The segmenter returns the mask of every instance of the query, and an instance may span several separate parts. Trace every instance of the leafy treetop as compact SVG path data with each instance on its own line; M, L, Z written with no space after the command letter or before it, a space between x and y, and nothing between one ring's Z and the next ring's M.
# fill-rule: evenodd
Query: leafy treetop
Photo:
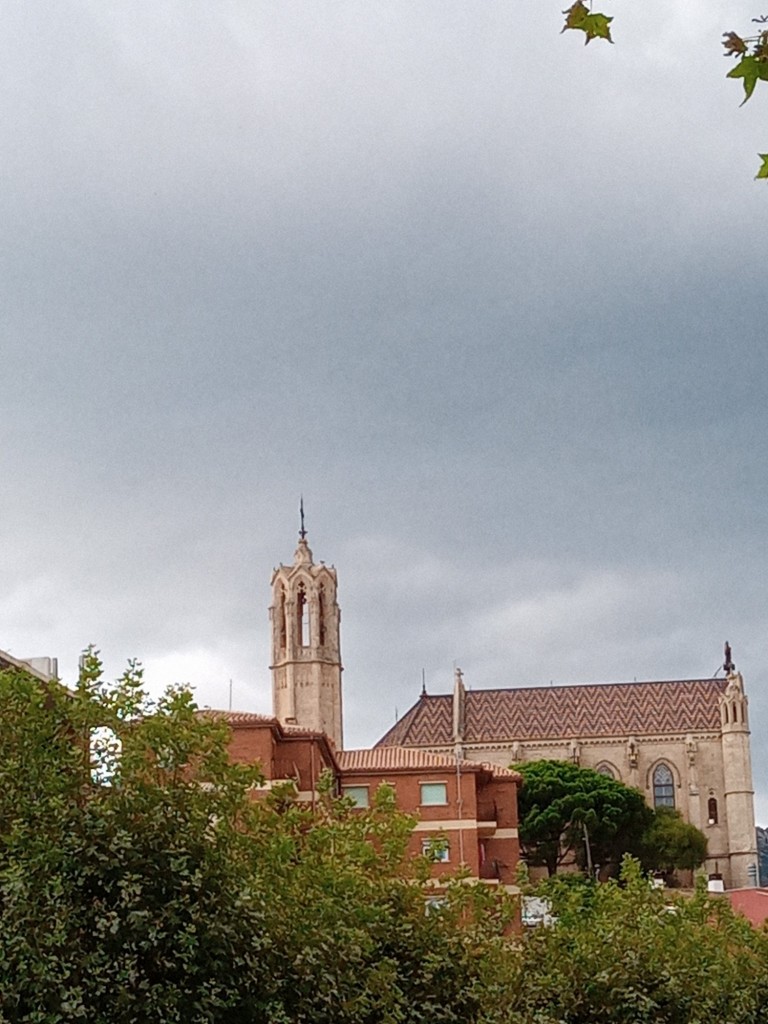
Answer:
M598 884L584 880L579 885L567 884L571 876L559 875L542 883L537 892L549 896L556 924L538 929L524 945L525 964L521 966L508 1024L677 1024L702 1024L711 1020L733 1024L759 1024L768 1018L768 933L757 931L733 911L726 896L708 896L704 879L692 899L651 887L638 863L626 857L619 880Z
M0 1020L4 1024L137 1024L426 1024L690 1024L707 1021L760 1024L768 1018L768 933L759 933L733 914L727 901L703 893L669 906L631 862L625 864L621 883L566 885L564 875L547 882L557 921L521 942L504 934L510 903L487 887L459 879L437 898L425 880L429 867L406 857L412 820L396 812L392 788L383 786L370 810L358 810L334 796L328 779L314 808L301 804L291 783L253 799L260 771L228 762L226 725L199 714L188 692L172 689L156 702L148 701L136 662L113 687L103 683L97 652L91 650L74 692L13 671L0 673Z
M292 783L267 795L259 768L229 762L227 724L199 713L189 692L176 687L154 702L143 691L141 666L133 662L116 685L104 684L97 652L91 648L74 691L13 671L0 673L0 1020L5 1024L64 1024L84 1020L125 1024L148 1019L163 1024L288 1024L295 1021L340 1024L480 1021L490 990L482 980L500 975L501 937L512 913L508 900L484 886L449 885L439 905L425 915L427 865L406 855L413 821L395 810L393 790L383 787L371 809L361 812L333 796L331 779L314 808L298 802Z
M642 840L641 861L646 869L661 872L670 876L676 869L693 870L703 865L707 855L707 837L693 825L684 821L679 811L670 807L660 807L655 810L653 819Z
M545 865L552 876L564 862L571 859L584 864L588 848L594 865L607 869L617 867L624 852L639 852L641 839L653 816L640 792L596 771L563 761L542 760L514 766L524 777L519 799L521 845L530 863Z

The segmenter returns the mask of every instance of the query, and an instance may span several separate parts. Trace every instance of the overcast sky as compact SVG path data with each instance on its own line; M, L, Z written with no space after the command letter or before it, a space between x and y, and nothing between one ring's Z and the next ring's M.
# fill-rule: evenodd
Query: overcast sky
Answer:
M270 711L268 612L271 567L293 559L302 491L314 557L337 565L342 609L347 746L370 745L417 699L423 667L430 692L449 691L455 661L472 687L710 676L728 638L750 694L758 820L768 824L768 666L766 646L768 185L752 180L768 142L768 87L741 110L741 84L725 79L721 32L748 29L754 3L693 0L613 5L615 46L560 33L562 3L537 0L215 0L74 0L65 6L29 0L6 9L0 42L1 328L0 647L18 656L55 655L65 680L75 677L79 649L95 641L112 676L134 655L144 661L150 683L190 682L201 704L227 706L230 677L237 708Z

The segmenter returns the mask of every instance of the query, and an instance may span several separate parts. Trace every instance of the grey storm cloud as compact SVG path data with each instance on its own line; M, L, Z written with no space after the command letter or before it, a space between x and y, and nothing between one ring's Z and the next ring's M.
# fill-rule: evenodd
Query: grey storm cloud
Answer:
M478 686L710 675L728 637L750 692L758 806L768 814L765 662L766 400L764 187L750 179L765 135L759 95L745 108L717 48L721 32L748 26L754 5L738 0L725 15L713 0L674 7L652 0L615 12L613 47L559 35L561 5L522 0L473 4L400 0L119 4L82 0L58 9L34 0L7 13L0 51L2 160L0 312L1 646L18 655L55 654L71 677L79 648L96 640L114 674L128 656L143 658L151 686L189 679L204 704L234 699L253 710L269 709L267 611L269 570L292 557L299 492L305 492L314 553L339 569L348 736L356 745L374 741L418 694L423 668L431 688L448 688L454 659Z

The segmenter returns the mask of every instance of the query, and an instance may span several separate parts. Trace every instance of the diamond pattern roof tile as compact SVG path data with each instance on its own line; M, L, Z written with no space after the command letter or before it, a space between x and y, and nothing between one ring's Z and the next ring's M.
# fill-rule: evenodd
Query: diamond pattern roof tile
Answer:
M465 703L464 743L481 743L544 740L562 738L642 735L680 731L698 732L716 730L720 727L718 698L728 684L726 679L690 680L599 684L467 691ZM376 745L441 746L452 743L452 699L450 695L423 696Z

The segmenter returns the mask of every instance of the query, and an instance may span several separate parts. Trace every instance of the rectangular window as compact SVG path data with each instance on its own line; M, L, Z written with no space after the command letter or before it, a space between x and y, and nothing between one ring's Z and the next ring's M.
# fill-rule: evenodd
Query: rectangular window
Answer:
M424 783L420 784L420 802L422 806L438 806L447 804L447 787L446 783Z
M369 808L369 786L342 786L342 796L352 799L356 808Z
M435 863L447 863L449 860L449 846L448 842L445 838L433 836L434 837L422 839L422 854Z

